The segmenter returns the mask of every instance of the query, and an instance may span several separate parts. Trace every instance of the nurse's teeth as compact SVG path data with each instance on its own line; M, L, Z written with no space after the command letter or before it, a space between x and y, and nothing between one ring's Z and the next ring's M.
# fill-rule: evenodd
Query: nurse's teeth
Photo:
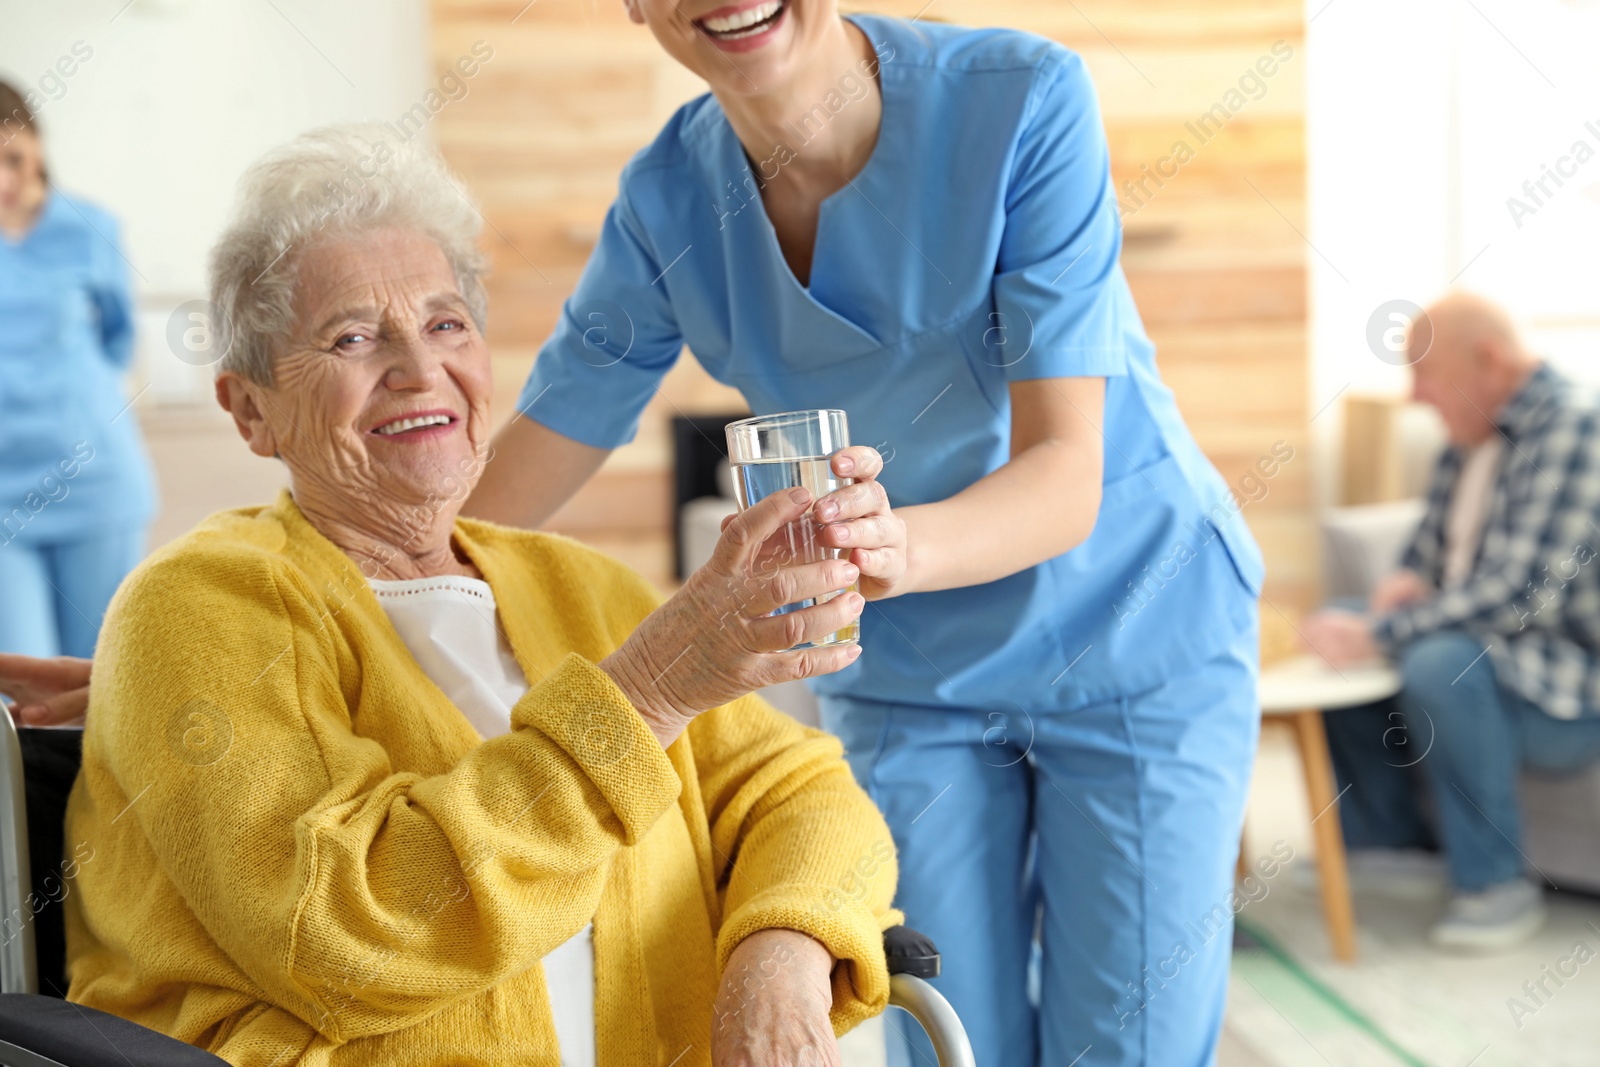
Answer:
M730 34L765 21L773 17L782 7L780 0L768 0L768 2L736 12L732 15L701 20L705 29L717 34Z
M450 417L445 415L429 415L413 418L401 419L382 425L375 430L378 434L391 435L422 427L447 424L451 421Z

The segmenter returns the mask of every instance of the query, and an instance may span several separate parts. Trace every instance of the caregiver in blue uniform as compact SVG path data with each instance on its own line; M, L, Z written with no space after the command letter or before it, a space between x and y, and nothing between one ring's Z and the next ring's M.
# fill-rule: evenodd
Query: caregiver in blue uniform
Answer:
M538 361L469 511L515 524L539 524L635 430L640 412L686 344L712 377L739 388L756 412L842 406L858 443L835 467L864 481L818 504L835 545L852 550L868 600L859 662L812 684L861 781L886 814L901 858L900 907L945 953L941 988L965 1020L981 1065L1210 1064L1222 1014L1230 949L1230 881L1256 736L1256 601L1263 563L1224 481L1196 447L1163 383L1118 262L1121 236L1095 93L1079 56L1031 34L839 15L832 0L628 0L628 11L713 91L683 107L626 169L589 265ZM1028 968L1036 927L1042 951L1037 1004L1030 1001Z
M91 657L103 612L118 584L143 555L146 525L153 508L153 478L120 381L133 353L133 308L115 220L98 207L55 190L47 179L38 129L24 96L0 82L0 652L44 656Z

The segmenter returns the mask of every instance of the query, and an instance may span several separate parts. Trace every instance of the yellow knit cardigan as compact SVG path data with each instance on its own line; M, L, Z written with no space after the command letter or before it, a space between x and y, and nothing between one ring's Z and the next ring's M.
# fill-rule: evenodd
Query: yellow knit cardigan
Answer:
M835 955L833 1026L840 1033L887 1005L888 980L879 936L894 921L895 858L886 826L843 762L839 743L748 697L701 715L666 752L597 663L659 602L651 586L621 564L566 538L461 520L454 536L496 593L501 623L532 688L513 708L511 733L485 742L415 663L354 563L310 525L286 492L273 506L220 513L146 562L122 586L108 614L96 658L82 771L70 800L67 837L81 859L67 907L70 997L209 1049L239 1067L502 1067L559 1063L540 959L593 920L597 1061L606 1067L708 1064L713 1002L728 954L751 931L784 926L815 936Z

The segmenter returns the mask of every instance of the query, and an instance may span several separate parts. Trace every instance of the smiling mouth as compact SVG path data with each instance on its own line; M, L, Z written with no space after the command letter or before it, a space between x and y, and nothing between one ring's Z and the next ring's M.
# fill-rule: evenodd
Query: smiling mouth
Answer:
M399 418L374 428L372 432L384 436L393 436L437 426L448 426L456 421L453 417L443 414L429 414L417 416Z
M723 16L702 18L694 21L694 25L716 41L731 41L754 36L772 28L781 17L787 5L787 0L766 0L766 2Z

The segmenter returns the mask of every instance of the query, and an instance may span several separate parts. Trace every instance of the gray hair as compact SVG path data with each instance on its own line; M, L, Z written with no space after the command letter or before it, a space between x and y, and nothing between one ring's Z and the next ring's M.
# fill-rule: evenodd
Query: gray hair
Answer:
M211 250L210 279L214 340L223 355L217 368L271 386L276 345L295 329L293 306L300 253L321 236L348 236L390 226L412 229L433 239L445 255L480 332L485 326L487 297L481 280L487 264L477 245L482 219L435 150L412 140L398 141L387 128L376 125L347 125L311 130L266 155L242 175L233 219Z

